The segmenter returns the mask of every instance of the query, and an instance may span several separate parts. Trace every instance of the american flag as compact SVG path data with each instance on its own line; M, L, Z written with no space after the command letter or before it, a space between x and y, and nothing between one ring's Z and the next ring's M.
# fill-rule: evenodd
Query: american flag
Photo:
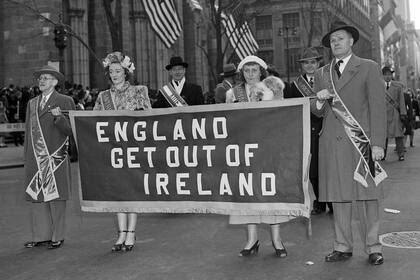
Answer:
M148 16L151 25L153 29L166 47L169 48L171 47L180 35L182 28L176 9L174 5L173 0L143 0L143 5Z
M221 15L222 19L222 23L225 29L227 37L228 37L230 44L235 51L238 56L241 60L247 56L251 55L256 53L259 47L253 35L252 34L248 24L245 20L241 26L237 26L234 16L231 14L227 14L222 12Z

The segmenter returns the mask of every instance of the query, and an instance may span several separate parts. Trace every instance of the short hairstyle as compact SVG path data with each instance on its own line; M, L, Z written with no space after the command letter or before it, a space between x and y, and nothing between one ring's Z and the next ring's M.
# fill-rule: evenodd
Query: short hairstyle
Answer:
M248 62L250 63L246 63L242 68L239 73L239 78L242 82L246 83L246 80L244 76L243 71L244 67L250 65L258 65L260 69L261 76L260 77L260 82L268 76L268 73L266 69L265 69L259 64L255 62Z

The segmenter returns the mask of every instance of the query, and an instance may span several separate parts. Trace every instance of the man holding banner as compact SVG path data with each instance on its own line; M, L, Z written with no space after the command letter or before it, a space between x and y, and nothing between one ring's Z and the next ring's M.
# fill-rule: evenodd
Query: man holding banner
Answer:
M386 133L386 118L385 89L379 66L373 61L361 58L352 53L352 46L359 38L359 31L354 27L339 21L333 23L329 32L323 37L322 42L325 47L331 48L334 58L331 63L316 71L314 89L317 93L317 99L311 103L312 112L319 116L324 118L323 129L320 134L319 158L320 200L324 201L333 202L335 231L334 251L325 257L326 262L344 261L352 256L353 244L351 223L352 217L352 202L356 206L360 221L362 239L366 253L369 255L368 262L373 265L379 265L383 263L382 248L378 238L380 215L380 202L383 197L383 191L380 182L388 176L377 161L383 158Z
M25 178L25 190L27 200L31 202L31 219L32 241L25 243L25 248L31 248L49 243L49 249L59 248L64 241L65 229L65 216L66 202L69 198L70 190L70 165L68 153L69 138L72 134L69 119L62 114L62 110L75 110L75 105L72 98L58 93L55 89L56 85L64 80L64 75L51 66L45 66L33 74L39 83L42 94L30 100L27 107L24 152Z
M204 104L204 98L201 87L197 85L190 83L186 82L185 74L189 63L184 62L181 57L176 56L171 58L169 64L165 67L168 71L171 78L170 82L162 87L159 91L158 99L154 105L155 108L178 107L192 105L199 105Z

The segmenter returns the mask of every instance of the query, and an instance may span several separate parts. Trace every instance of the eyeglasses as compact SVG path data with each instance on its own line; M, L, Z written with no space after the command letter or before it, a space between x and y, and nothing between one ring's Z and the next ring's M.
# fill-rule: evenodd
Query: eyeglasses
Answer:
M35 80L40 81L52 80L56 78L43 77L39 77Z

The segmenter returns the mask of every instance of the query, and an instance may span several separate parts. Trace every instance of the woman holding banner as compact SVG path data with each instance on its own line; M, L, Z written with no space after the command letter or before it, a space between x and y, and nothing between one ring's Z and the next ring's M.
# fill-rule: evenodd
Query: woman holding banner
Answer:
M283 99L283 94L284 84L279 77L267 77L267 64L260 58L256 56L247 56L239 63L238 68L242 82L226 92L226 103L241 102L253 102L277 99ZM286 222L294 218L290 216L274 215L230 215L229 224L247 224L247 242L242 250L240 251L239 256L246 257L258 253L259 245L257 225L263 223L270 224L272 243L277 257L283 258L287 256L287 251L283 244L280 234L280 223Z
M109 53L103 61L103 65L105 69L105 74L109 79L111 83L111 88L105 91L99 93L94 110L144 110L151 109L151 104L148 95L148 90L146 86L132 86L128 81L135 68L129 57L124 55L120 52ZM122 251L131 251L135 243L135 232L137 220L137 213L117 213L118 227L118 237L117 241L112 248L113 252Z

